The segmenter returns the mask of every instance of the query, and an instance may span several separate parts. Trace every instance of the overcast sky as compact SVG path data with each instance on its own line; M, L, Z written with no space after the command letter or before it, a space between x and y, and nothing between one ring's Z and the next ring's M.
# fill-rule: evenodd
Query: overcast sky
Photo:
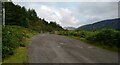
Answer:
M41 2L13 2L16 4L20 4L18 5L25 6L28 10L28 8L35 9L35 12L36 10L38 16L41 18L43 18L49 22L52 21L54 21L59 24L63 27L77 27L88 24L103 20L117 18L118 16L118 3L116 2L43 2L45 3Z

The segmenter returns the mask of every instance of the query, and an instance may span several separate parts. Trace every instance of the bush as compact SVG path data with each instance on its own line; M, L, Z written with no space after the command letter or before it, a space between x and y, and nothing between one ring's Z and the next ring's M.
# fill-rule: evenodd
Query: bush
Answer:
M120 31L115 30L111 29L101 29L103 30L90 31L86 31L82 30L78 31L60 31L59 33L60 35L73 36L86 39L86 41L88 41L95 44L95 45L104 46L102 47L116 48L118 49L119 47L120 40L119 42L120 38Z
M2 33L3 31L2 36L2 57L4 58L8 56L13 54L15 49L20 46L25 46L25 44L23 40L30 37L31 34L32 36L32 31L31 33L28 29L18 26L5 26L4 28L3 26Z
M119 43L120 37L120 32L115 30L109 29L105 29L97 31L97 33L95 32L93 32L91 36L90 34L86 39L93 42L99 43L101 45L106 45L112 47L117 47L120 42Z

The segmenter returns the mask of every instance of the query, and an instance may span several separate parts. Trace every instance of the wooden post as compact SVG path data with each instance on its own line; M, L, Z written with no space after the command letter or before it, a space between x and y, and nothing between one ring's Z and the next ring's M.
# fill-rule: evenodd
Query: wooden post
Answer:
M4 3L3 1L2 7L3 7L2 12L3 18L2 16L3 26L5 26L5 12Z

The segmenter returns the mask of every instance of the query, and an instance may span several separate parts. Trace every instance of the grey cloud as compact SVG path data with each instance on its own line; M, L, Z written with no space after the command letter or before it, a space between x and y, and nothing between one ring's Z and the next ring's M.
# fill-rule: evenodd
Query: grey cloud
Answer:
M118 16L118 3L116 2L82 2L84 3L80 3L80 4L77 11L77 16L79 16L79 18L81 21L82 24L87 24L95 22L106 19L117 18ZM84 20L82 20L80 19L84 18Z
M67 3L55 3L57 2L49 3L51 2L44 3L38 2L40 3L33 3L27 2L21 3L23 2L18 2L19 4L28 8L34 8L37 12L39 16L43 17L47 17L48 20L54 20L52 19L59 21L60 24L61 22L62 26L68 26L77 27L83 25L92 23L103 20L107 19L116 18L118 17L118 3L116 2L83 2L75 3L77 2L72 3L74 2L70 3L71 2ZM49 11L49 12L47 15L45 11L41 10L39 10L41 5L43 5L48 6L47 10L48 10L50 6L50 9L53 11ZM64 11L62 12L58 12L61 11L60 8L69 9L71 12L71 14L67 13ZM57 17L58 15L55 13L53 12L56 12L60 14L61 16L62 18L63 16L62 20L60 17ZM73 16L76 20L75 21L77 22L75 25L74 20L70 19L71 18L72 18ZM61 14L64 13L65 12L66 13L66 16ZM51 9L52 6L55 9ZM53 17L51 16L52 14L53 16Z

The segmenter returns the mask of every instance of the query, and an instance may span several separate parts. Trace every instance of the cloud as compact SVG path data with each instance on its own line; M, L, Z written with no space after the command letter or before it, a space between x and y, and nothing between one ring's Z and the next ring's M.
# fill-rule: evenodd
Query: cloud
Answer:
M36 2L38 3L34 2L22 2L24 3L19 2L15 2L16 4L20 4L18 5L25 6L28 10L28 8L32 8L36 10L37 13L40 18L45 18L48 22L53 21L57 22L59 24L63 27L69 26L76 27L80 27L78 26L89 24L103 20L114 18L117 18L118 16L118 3L116 2L77 2L79 3L75 2L67 2L69 3L63 2L51 2L53 3L49 2Z
M13 0L11 1L18 2L118 2L120 0Z
M83 23L83 25L87 23L88 24L103 20L107 19L116 18L118 17L118 3L116 2L83 2L85 3L80 3L78 10L76 12L76 16L79 16L79 18L83 19L85 19L81 21L81 26Z
M65 8L58 8L50 7L45 5L41 5L36 11L37 11L39 17L41 18L45 18L45 20L49 21L47 22L53 21L57 22L59 24L64 27L67 26L74 26L74 27L78 25L79 24L79 20L75 18L75 17L71 11L69 9Z

